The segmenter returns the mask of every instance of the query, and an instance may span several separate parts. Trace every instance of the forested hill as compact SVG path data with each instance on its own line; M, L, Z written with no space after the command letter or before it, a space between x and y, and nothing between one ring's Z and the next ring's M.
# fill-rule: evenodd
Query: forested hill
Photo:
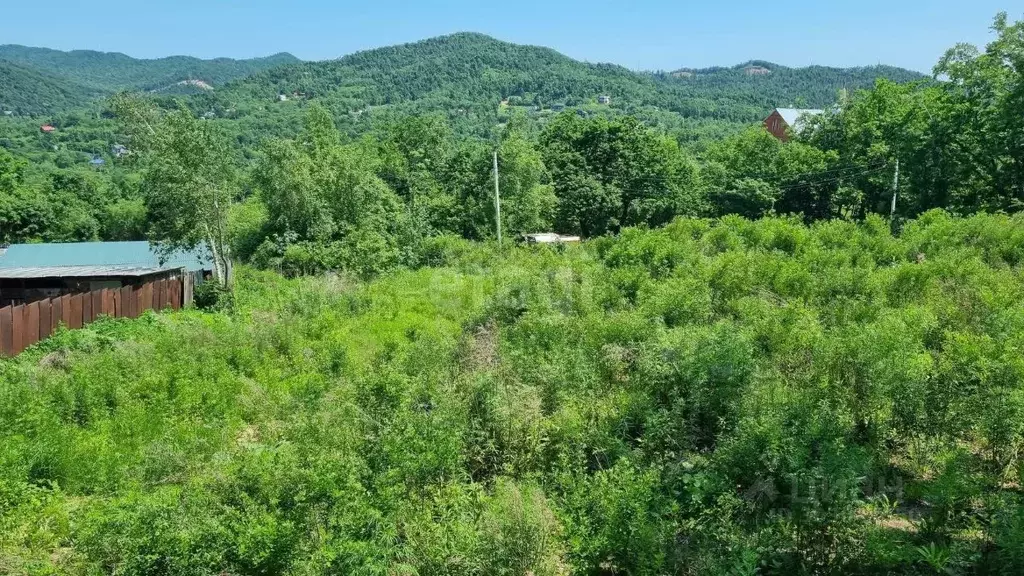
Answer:
M731 67L718 67L699 69L685 68L669 73L656 74L660 79L683 84L695 93L704 92L735 100L765 103L764 98L769 96L772 106L784 106L820 108L835 102L837 91L844 88L851 91L871 86L878 77L901 83L927 78L920 73L897 67L882 65L848 68L817 66L792 68L765 61L750 61Z
M174 94L206 92L215 87L219 93L199 99L198 107L246 110L262 116L266 104L282 94L321 99L338 113L357 113L382 105L408 112L442 112L466 117L466 124L481 128L494 123L498 102L505 100L510 108L534 113L539 110L596 103L597 95L611 96L611 109L636 114L648 120L677 122L680 118L754 122L776 105L822 107L835 101L838 90L870 87L878 77L901 81L923 78L916 72L884 66L847 69L816 67L794 69L759 61L734 67L657 73L636 72L617 65L579 62L548 48L508 43L477 33L462 33L355 53L336 60L304 63L288 53L248 60L217 59L209 60L178 56L149 60L133 58L123 54L79 50L70 52L13 45L0 46L0 63L5 65L5 75L18 79L0 85L0 107L20 115L58 113L122 89Z
M124 89L150 91L176 90L182 81L197 80L211 86L217 86L277 66L298 62L298 58L286 53L260 58L238 60L226 58L207 60L183 56L175 56L157 59L135 59L124 54L81 50L67 52L43 48L28 47L17 45L1 45L0 50L0 63L8 70L7 64L14 64L21 68L20 77L31 71L60 83L67 98L61 99L53 97L55 90L45 85L42 92L33 92L33 85L22 79L19 84L3 83L0 87L0 105L22 114L50 113L87 102L90 98Z
M99 96L100 92L60 77L53 76L27 67L0 60L0 111L16 112L20 114L35 114L55 110L65 110L79 106L90 99Z
M334 61L304 63L267 70L229 86L224 97L235 102L249 98L272 100L276 95L299 93L329 101L336 110L358 111L371 106L398 105L419 110L459 111L480 108L495 109L499 101L507 99L509 105L533 109L563 105L574 106L595 102L598 95L611 96L611 107L633 112L645 108L674 112L688 118L710 118L746 122L758 119L771 107L781 105L825 106L835 101L838 90L870 87L879 76L901 82L924 77L916 72L890 67L843 69L819 67L796 69L765 63L768 74L747 74L744 66L677 73L644 73L609 64L594 64L577 61L548 48L512 44L476 33L461 33L417 42L359 52Z

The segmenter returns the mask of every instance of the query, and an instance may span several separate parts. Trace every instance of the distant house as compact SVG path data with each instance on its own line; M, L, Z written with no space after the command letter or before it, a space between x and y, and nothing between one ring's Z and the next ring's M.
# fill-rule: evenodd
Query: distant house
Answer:
M288 100L288 96L284 94L279 94L278 97L278 101L283 102L287 101Z
M611 101L610 96L605 95L602 95L598 96L598 103L604 105L609 105Z
M559 112L564 110L566 106L565 104L552 104L550 108L551 108L551 110L555 112Z
M0 306L17 305L62 295L84 292L105 288L119 288L159 279L177 277L188 272L203 278L213 268L210 258L198 252L176 252L168 256L162 255L147 242L99 242L32 244L16 244L0 249Z
M745 74L749 76L769 75L773 72L769 69L761 66L750 65L743 69Z
M105 165L105 161L102 157L96 156L90 161L90 165L94 167L101 167Z
M111 145L111 152L115 157L120 158L128 154L129 152L126 146L118 144Z
M40 130L44 133L51 133L56 131L56 128L51 125L48 124L40 126Z
M6 116L13 116L14 112L11 110L4 110L3 113Z
M764 121L765 128L773 135L780 140L784 142L789 139L789 131L798 133L806 127L806 120L819 115L823 113L823 110L817 109L776 108Z

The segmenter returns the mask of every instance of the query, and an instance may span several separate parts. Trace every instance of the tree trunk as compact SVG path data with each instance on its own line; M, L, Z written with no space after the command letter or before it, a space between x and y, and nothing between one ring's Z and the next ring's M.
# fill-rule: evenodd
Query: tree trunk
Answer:
M230 252L226 246L222 251L222 255L224 271L224 277L222 285L227 291L233 291L234 283L234 278L233 263L231 259Z

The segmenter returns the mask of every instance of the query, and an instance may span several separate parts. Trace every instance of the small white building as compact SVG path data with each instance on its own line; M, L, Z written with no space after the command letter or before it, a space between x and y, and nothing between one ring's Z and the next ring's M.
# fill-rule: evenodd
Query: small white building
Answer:
M598 96L598 103L604 105L609 105L611 101L610 96L605 95L602 95Z
M577 243L581 241L580 236L565 236L554 233L534 233L532 234L524 234L523 237L528 244L549 244L572 243Z

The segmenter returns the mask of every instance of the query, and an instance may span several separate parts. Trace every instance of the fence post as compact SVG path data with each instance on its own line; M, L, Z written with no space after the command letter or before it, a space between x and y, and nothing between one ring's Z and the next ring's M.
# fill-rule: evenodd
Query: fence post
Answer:
M0 308L0 354L7 356L13 356L13 324L12 313L13 307L9 305L5 307Z
M61 321L67 329L72 327L72 303L71 305L72 296L67 294L61 296Z
M38 301L26 304L25 313L26 337L24 341L24 347L26 348L40 341L39 324L40 317Z
M89 295L92 301L92 319L93 321L102 315L103 299L103 294L102 289L90 292Z
M187 271L183 275L183 290L182 307L185 308L190 307L193 303L194 277L195 279L194 273Z
M43 340L47 338L51 335L52 320L51 316L52 312L52 308L51 299L47 298L38 302L39 310L38 329L39 339Z
M61 296L51 299L51 320L50 335L55 334L62 321L63 313L64 298Z
M85 324L85 300L82 293L71 295L70 302L70 315L68 327L72 329L79 329Z
M12 355L18 355L24 348L23 343L25 334L24 319L24 305L13 306L11 310L12 316Z

